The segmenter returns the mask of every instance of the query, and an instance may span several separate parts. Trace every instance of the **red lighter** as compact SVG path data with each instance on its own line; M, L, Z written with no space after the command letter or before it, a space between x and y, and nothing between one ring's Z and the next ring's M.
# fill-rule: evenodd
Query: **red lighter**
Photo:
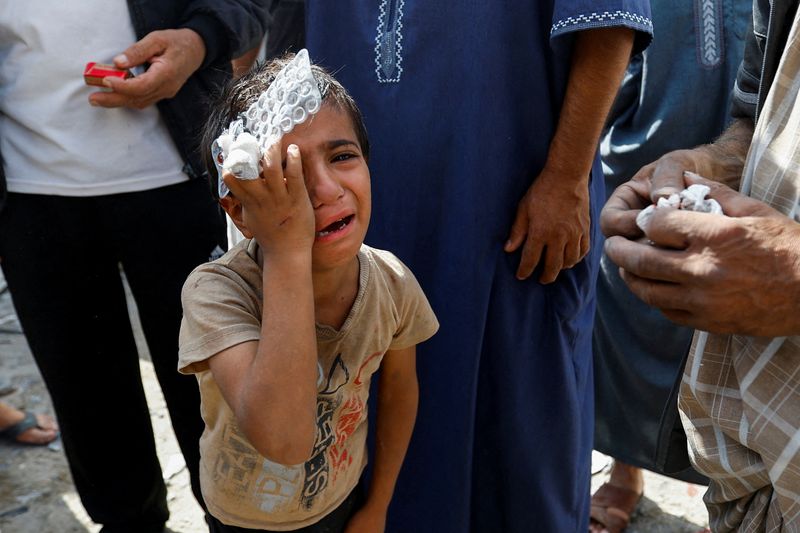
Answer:
M84 71L84 79L86 84L94 86L105 87L102 80L106 77L114 77L122 79L129 79L133 74L128 70L119 69L112 65L93 62L88 62Z

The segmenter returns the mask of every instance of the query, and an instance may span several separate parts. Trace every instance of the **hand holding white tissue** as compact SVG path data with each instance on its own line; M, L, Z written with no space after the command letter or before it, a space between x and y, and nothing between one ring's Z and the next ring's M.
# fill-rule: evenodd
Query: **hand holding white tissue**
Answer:
M743 195L721 184L687 174L687 183L707 185L727 216L715 217L685 209L655 209L646 231L648 242L616 235L606 239L605 250L609 258L620 267L621 276L633 293L647 304L659 308L671 321L705 331L762 336L794 335L800 333L800 316L796 311L796 303L800 297L800 224L758 200Z

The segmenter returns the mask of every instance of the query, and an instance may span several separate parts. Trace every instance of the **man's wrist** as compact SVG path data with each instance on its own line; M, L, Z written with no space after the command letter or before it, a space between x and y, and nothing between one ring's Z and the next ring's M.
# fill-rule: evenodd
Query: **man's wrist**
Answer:
M227 61L230 54L229 47L226 41L218 35L219 22L210 15L202 14L195 14L194 16L176 29L183 30L191 30L194 35L197 39L202 55L198 70L202 69L219 60L221 55Z
M559 195L578 198L583 198L588 194L589 184L590 170L585 171L577 170L569 165L547 163L533 183L535 185L539 182L539 190L546 190Z
M557 136L551 144L546 162L541 174L551 174L558 177L558 181L562 183L567 182L577 185L588 184L589 178L594 160L595 152L582 154L579 150L575 150L566 143L560 141Z
M790 292L794 296L789 300L796 303L800 297L800 225L792 219L789 227L781 241L781 246L787 255L791 271L786 273L790 280ZM791 334L794 335L800 335L800 319L795 312L790 312L789 315L795 318ZM795 307L791 303L790 308Z
M739 189L742 173L753 135L753 125L752 121L741 119L735 122L713 143L699 147L706 157L709 168L705 173L704 177L718 181L736 190Z

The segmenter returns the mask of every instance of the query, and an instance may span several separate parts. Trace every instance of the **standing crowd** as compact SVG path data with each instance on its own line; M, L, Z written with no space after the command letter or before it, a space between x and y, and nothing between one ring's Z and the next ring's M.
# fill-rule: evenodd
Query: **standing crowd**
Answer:
M800 321L794 305L800 298L800 16L797 0L620 0L471 3L406 0L210 0L37 2L0 5L0 261L21 325L53 402L57 421L0 403L0 437L30 446L61 438L80 501L104 533L163 533L169 512L122 284L127 279L197 501L211 533L269 532L622 532L643 493L642 468L705 485L711 532L800 531ZM590 495L592 447L614 457L610 480ZM716 202L722 214L689 210L688 188ZM120 75L86 81L81 74L91 60Z

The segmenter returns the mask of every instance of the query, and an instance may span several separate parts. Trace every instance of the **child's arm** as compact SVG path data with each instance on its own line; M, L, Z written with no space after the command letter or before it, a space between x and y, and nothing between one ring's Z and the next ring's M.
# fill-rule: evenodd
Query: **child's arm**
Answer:
M226 173L225 180L236 201L241 202L240 223L246 235L256 238L263 254L263 289L264 299L260 340L236 345L217 354L209 360L209 367L226 401L233 411L240 428L257 451L269 459L282 464L300 464L310 456L316 434L317 356L311 264L311 252L314 239L314 214L305 188L299 151L296 146L289 146L285 173L281 167L280 145L267 150L261 180L240 180Z
M366 504L350 519L345 533L370 532L368 533L382 532L385 526L386 516L399 472L407 450L416 417L419 393L416 370L416 345L403 349L387 351L381 364L379 383L378 406L376 434L376 448L372 478Z

